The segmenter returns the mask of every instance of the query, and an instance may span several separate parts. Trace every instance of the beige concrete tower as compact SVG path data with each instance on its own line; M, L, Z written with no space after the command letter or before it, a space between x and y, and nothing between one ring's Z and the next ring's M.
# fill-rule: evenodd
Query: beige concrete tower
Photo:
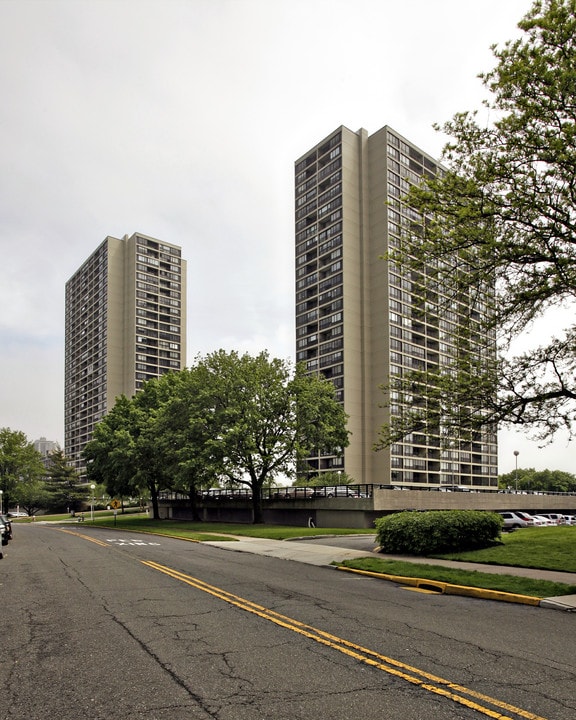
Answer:
M91 437L94 426L113 405L119 395L133 396L146 380L186 366L186 262L182 259L180 247L137 233L120 239L107 237L66 283L65 396L65 453L82 475L85 470L81 452Z
M309 459L309 474L343 470L357 482L425 487L460 483L473 487L497 487L497 450L495 433L487 431L473 443L456 442L452 448L443 448L438 437L424 435L412 436L386 450L372 451L380 428L398 408L382 409L384 398L379 387L407 369L448 362L459 335L459 318L470 318L464 307L451 318L427 310L425 321L419 318L421 301L418 282L410 280L381 256L397 245L402 227L413 221L413 212L401 201L411 183L441 170L435 160L387 126L370 136L364 129L354 132L341 126L295 162L296 360L305 363L309 372L319 372L332 381L349 417L350 443L342 458L320 453ZM491 342L483 336L484 347Z

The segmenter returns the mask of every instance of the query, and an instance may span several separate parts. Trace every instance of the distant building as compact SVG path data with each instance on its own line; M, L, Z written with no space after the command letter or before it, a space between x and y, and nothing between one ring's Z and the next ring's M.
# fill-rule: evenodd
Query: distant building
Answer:
M354 132L341 126L295 162L296 358L312 373L320 373L332 381L349 417L350 443L342 458L320 452L309 458L309 476L329 471L346 471L356 482L426 487L450 484L482 489L497 488L497 442L495 429L486 429L471 439L455 438L449 447L442 442L441 433L415 433L390 448L375 453L372 449L381 426L395 413L402 412L401 399L392 398L390 410L381 407L385 399L379 387L411 369L442 368L455 360L459 339L465 336L475 352L495 353L495 342L480 323L483 303L464 298L446 308L447 291L427 285L426 273L406 272L381 257L391 248L398 247L401 229L421 220L402 200L411 183L419 183L421 176L443 172L435 160L389 127L384 127L370 137L364 129Z
M47 440L44 436L33 442L34 449L41 454L44 459L51 453L60 449L58 442L54 441Z
M81 452L91 438L94 426L114 405L117 397L123 394L131 398L146 380L186 366L186 262L182 259L180 247L137 233L121 238L107 237L66 283L65 327L65 455L81 475L86 474Z
M50 441L43 437L33 442L34 449L40 453L43 464L47 469L51 463L51 453L60 450L60 445L55 441Z

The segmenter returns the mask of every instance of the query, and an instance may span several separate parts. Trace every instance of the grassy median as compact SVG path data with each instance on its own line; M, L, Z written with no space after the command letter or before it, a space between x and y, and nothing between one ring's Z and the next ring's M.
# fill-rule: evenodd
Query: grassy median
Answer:
M476 551L434 556L439 558L498 565L506 565L576 573L576 526L551 526L547 527L523 528L510 533L503 534L501 544L485 549Z
M417 578L469 587L493 590L510 593L541 598L576 594L576 585L572 585L517 576L510 574L499 575L477 571L462 570L455 568L450 568L440 565L432 565L389 560L376 557L369 557L352 560L346 560L340 564L346 567L386 575Z
M186 522L167 520L153 520L145 516L118 515L114 526L114 517L106 516L95 516L94 525L98 526L115 527L119 529L143 532L161 533L165 535L175 536L202 541L213 540L215 534L222 536L218 539L234 541L234 536L264 538L282 540L297 537L312 537L324 534L359 534L366 532L360 529L340 528L326 528L318 529L305 527L270 525L262 525L227 523L193 522Z
M473 551L429 556L441 561L442 559L485 564L540 569L576 573L576 526L559 526L553 527L524 528L502 536L501 543L490 548ZM550 597L576 593L576 585L559 583L516 576L512 574L501 575L450 568L440 565L428 565L392 560L377 556L346 561L342 565L347 567L385 574L421 578L454 584L538 597Z

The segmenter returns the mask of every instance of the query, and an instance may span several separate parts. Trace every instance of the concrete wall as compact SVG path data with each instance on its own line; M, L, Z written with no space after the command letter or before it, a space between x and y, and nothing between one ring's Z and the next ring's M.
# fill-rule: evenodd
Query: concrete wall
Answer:
M574 513L576 512L576 496L556 495L543 495L485 492L487 493L459 492L420 491L415 490L405 491L375 489L373 494L374 510L391 511L398 511L407 509L422 510L466 509L495 511L514 510Z
M449 493L429 491L400 491L375 489L372 498L317 498L265 501L263 510L264 522L271 525L312 526L319 528L341 527L365 529L373 529L375 519L389 513L407 510L436 510L467 509L493 511L522 510L529 512L557 512L576 515L576 496L550 495L527 495L500 493L475 493L459 492ZM252 523L252 510L249 501L230 500L205 503L199 508L203 522ZM189 521L193 518L189 506L185 500L160 500L160 518Z

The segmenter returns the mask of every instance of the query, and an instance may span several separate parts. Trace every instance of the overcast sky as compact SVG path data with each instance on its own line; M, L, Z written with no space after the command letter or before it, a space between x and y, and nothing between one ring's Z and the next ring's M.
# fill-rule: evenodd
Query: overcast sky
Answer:
M294 359L293 167L295 159L340 125L373 133L387 124L437 157L446 139L431 126L449 119L457 111L479 108L484 91L477 75L495 65L490 47L517 36L516 24L531 6L530 0L402 0L19 0L0 0L0 309L0 426L23 431L31 441L43 436L63 444L64 338L64 283L108 234L116 237L139 232L182 246L188 265L188 359L221 348L255 352L266 349L274 356ZM531 440L502 433L500 473L514 469L513 449L519 451L519 467L573 469L564 441L543 452Z

